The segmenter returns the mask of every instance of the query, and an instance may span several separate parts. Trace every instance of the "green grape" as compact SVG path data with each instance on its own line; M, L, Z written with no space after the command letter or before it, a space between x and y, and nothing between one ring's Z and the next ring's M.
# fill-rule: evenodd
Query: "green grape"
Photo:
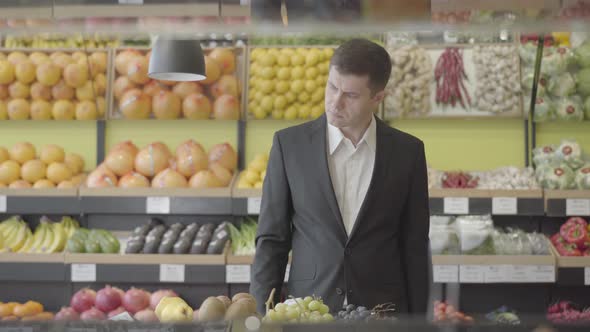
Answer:
M289 320L295 319L299 318L299 311L295 308L289 308L286 312L286 318Z
M323 320L327 322L329 322L334 321L334 317L331 314L327 313L323 315L322 316Z
M319 312L323 315L329 313L329 307L327 305L323 304L322 303L319 309Z
M278 321L278 314L275 310L271 309L267 312L267 314L265 318L268 317L270 320L274 321Z
M312 311L316 311L319 310L322 304L318 301L316 300L312 300L308 305L308 309Z
M317 323L322 322L323 318L321 315L312 315L309 320L309 321L313 323Z
M313 298L310 296L308 296L303 299L303 300L306 306L311 302L313 301Z
M274 310L278 312L286 312L287 308L287 304L286 306L284 303L279 303L275 305Z

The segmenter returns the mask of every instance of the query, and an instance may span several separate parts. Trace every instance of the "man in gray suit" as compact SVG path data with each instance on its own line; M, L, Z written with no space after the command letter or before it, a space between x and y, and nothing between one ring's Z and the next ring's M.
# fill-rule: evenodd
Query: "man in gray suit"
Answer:
M423 143L417 138L392 128L373 115L385 96L384 90L392 69L389 54L380 46L365 39L353 39L341 45L332 56L325 96L325 115L313 121L277 132L274 136L264 186L250 290L258 302L260 312L264 313L264 303L273 289L277 289L276 303L282 286L289 253L292 249L292 258L288 287L289 293L296 297L319 295L334 313L347 303L371 307L383 303L394 303L399 313L422 314L426 312L430 281L428 240L429 214L426 164Z

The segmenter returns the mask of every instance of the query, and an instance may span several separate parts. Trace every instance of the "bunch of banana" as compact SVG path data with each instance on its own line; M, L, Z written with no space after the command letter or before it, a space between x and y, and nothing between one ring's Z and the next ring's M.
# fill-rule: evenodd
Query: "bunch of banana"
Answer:
M62 218L61 223L65 230L67 235L68 240L75 232L80 226L77 220L67 216Z
M3 241L3 246L0 247L0 252L17 252L25 245L28 240L32 235L31 231L27 224L18 216L14 216L0 223L0 232L2 235Z
M68 238L68 234L63 224L54 222L45 217L43 217L35 230L35 232L31 238L23 247L21 252L38 253L53 253L62 252L66 244Z
M73 37L57 36L38 35L34 36L22 36L18 37L10 36L6 36L4 43L4 47L9 48L78 48L99 49L111 47L118 47L120 44L120 40L107 37L93 36L85 36L80 35Z

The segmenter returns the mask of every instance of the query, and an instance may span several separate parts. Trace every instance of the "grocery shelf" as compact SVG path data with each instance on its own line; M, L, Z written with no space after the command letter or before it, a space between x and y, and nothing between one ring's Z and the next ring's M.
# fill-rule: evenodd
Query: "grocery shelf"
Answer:
M537 216L544 215L543 196L543 192L541 189L535 190L496 190L474 189L429 189L430 201L430 212L432 215L443 214L495 214L518 215L528 215ZM457 198L463 200L463 205L467 201L467 206L463 206L464 213L457 213L453 210L453 206Z
M262 189L241 189L234 186L232 190L233 203L232 206L232 211L234 215L239 216L258 215L260 211L260 206L262 194Z
M79 254L71 253L66 253L64 259L65 264L111 264L115 265L119 264L132 265L161 264L175 264L198 265L221 265L225 264L225 255L193 255L189 254L185 255L177 254L91 254L83 253Z
M52 16L52 1L48 0L29 0L24 5L22 1L10 0L4 0L0 2L0 18L37 18L50 19Z
M237 265L249 265L253 264L254 260L254 256L252 255L242 255L238 256L238 255L229 254L226 259L227 264L230 265L234 264Z
M232 209L231 188L220 188L197 189L191 188L132 188L127 189L113 188L83 188L79 189L81 207L85 213L106 214L185 214L208 215L232 215Z
M504 264L515 265L555 265L555 256L551 255L432 255L432 265L500 265Z
M0 281L63 281L65 277L64 254L38 254L16 253L4 253L0 255Z
M76 189L3 189L0 189L0 201L5 199L6 205L0 203L0 213L19 214L80 214L80 206Z
M590 190L544 190L546 215L554 217L560 217L574 215L590 216Z
M127 1L115 0L99 1L93 0L75 1L63 0L61 1L56 1L53 7L53 17L58 18L87 17L91 12L93 17L133 17L156 16L177 16L182 13L185 16L219 16L219 5L217 0L196 0L150 1L144 4L144 1Z

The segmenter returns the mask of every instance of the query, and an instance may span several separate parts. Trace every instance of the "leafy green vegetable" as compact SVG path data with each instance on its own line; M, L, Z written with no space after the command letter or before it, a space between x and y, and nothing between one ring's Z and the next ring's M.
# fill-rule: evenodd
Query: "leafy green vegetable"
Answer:
M575 58L578 64L582 67L590 67L590 40L586 40L585 42L574 50Z
M228 227L230 234L232 250L234 255L253 255L255 251L255 240L257 229L257 224L254 220L248 219L241 224L239 229L232 224L229 224Z
M580 94L584 96L590 96L590 67L581 70L577 73L576 77L577 89Z
M568 72L564 72L566 73L561 73L553 77L549 81L548 88L551 95L559 97L566 97L571 95L575 93L576 89L576 82L574 79L573 75Z

